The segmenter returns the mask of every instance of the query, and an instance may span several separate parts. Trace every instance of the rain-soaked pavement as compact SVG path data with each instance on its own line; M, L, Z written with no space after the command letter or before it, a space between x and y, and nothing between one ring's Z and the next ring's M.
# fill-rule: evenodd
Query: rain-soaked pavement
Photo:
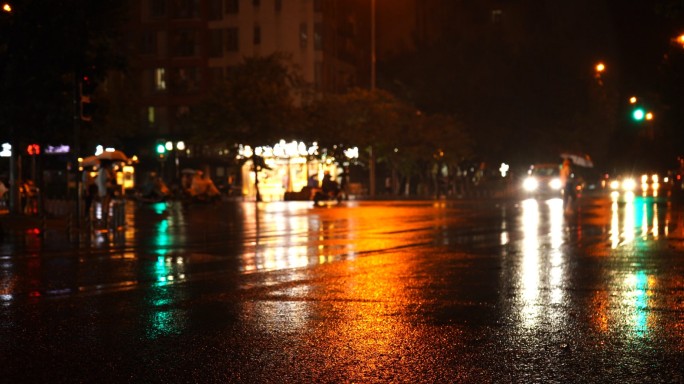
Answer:
M305 202L261 203L224 202L217 205L183 208L177 204L127 205L126 228L113 234L80 234L62 229L17 231L7 234L0 249L0 376L5 383L39 382L43 383L296 382L416 383L489 382L615 382L684 383L684 208L666 199L641 198L614 202L605 197L585 197L574 213L564 214L560 200L481 200L393 202L350 202L340 206L313 208Z

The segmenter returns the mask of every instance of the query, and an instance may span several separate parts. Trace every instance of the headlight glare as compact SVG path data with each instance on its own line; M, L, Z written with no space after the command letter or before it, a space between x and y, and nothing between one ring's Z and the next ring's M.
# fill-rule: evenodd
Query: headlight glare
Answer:
M636 182L634 179L628 178L626 179L624 179L622 183L622 189L625 191L632 191L636 189Z
M531 192L537 190L538 186L538 182L535 178L531 177L529 177L525 179L523 183L523 187L526 191Z

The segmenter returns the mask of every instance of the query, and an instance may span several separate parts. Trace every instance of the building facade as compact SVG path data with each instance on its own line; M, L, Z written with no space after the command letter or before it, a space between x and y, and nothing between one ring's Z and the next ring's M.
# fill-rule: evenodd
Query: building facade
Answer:
M126 27L127 53L130 65L129 76L137 91L141 123L146 131L165 137L177 137L183 134L175 127L174 120L203 98L211 88L246 57L265 56L278 52L286 54L305 80L321 91L342 91L367 81L368 75L358 75L369 71L369 54L367 14L359 16L359 5L368 1L316 0L137 0L130 2L130 13Z

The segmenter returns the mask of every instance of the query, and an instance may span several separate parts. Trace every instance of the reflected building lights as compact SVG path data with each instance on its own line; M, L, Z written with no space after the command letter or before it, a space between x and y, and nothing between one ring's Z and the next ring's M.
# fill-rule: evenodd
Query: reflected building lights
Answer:
M594 299L599 315L596 320L599 329L606 332L617 327L613 323L624 324L619 329L626 329L628 337L640 339L648 336L651 330L653 318L651 313L653 294L657 281L641 267L643 254L639 250L649 245L648 241L660 239L660 230L663 230L665 237L669 237L669 210L666 210L663 229L661 222L658 202L652 197L635 196L627 193L621 205L617 199L613 199L611 207L611 241L612 255L616 258L616 262L623 260L628 264L627 268L636 268L633 272L612 277L608 285L617 286L621 294L617 296L611 296L597 293Z
M413 239L394 235L391 229L375 235L376 223L383 220L387 210L382 208L366 210L362 216L355 215L351 205L343 211L335 211L336 215L329 218L322 209L321 215L302 214L311 210L310 202L270 202L263 204L244 204L244 232L250 240L240 258L241 262L240 271L248 273L258 271L306 267L311 265L356 259L360 250L383 250L399 246ZM384 224L401 228L406 227L406 221L398 220L393 223L388 222ZM359 239L354 233L364 233ZM344 212L343 217L336 214ZM354 230L361 226L365 228Z
M623 244L629 244L633 242L636 236L636 220L635 216L634 195L632 194L628 194L626 200L624 212L623 225Z
M522 323L526 328L534 328L542 321L559 321L559 312L547 310L549 306L562 304L565 297L564 283L565 273L565 261L563 249L566 226L562 199L554 198L541 202L536 199L527 199L522 202L521 222L522 238L520 243L521 265L519 273L519 282L521 293L521 310L520 315Z
M646 240L648 237L649 231L650 225L649 227L648 207L645 201L642 205L641 214L641 235L642 239Z
M523 322L529 327L536 325L539 312L539 307L537 301L539 297L539 284L540 276L538 224L539 226L539 208L537 200L533 199L528 199L522 202L522 229L523 233L522 248L522 257L521 284L523 304Z
M563 243L563 236L564 212L562 199L552 199L547 201L549 212L549 222L550 250L549 254L550 260L549 280L550 290L550 302L556 304L561 303L563 298L562 279L564 274L563 253L561 247Z
M652 233L653 237L657 240L659 237L659 232L660 228L659 227L659 223L658 214L659 214L658 210L658 206L655 202L653 205L653 223Z
M634 336L643 337L647 335L649 330L650 307L649 304L650 289L654 282L644 271L638 271L634 274L628 275L625 279L624 285L626 288L623 299L623 304L633 309L628 318Z
M610 234L611 244L611 248L614 249L618 247L620 243L620 229L619 212L619 208L618 204L617 199L614 199L611 205L611 227Z

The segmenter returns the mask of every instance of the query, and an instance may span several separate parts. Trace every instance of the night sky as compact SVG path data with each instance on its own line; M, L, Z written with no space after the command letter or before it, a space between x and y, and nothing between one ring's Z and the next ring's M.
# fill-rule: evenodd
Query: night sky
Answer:
M652 90L657 81L658 69L662 62L664 56L671 47L670 39L684 31L684 24L681 24L681 16L678 21L672 14L668 17L657 13L652 0L613 0L608 3L614 18L613 23L617 40L618 55L617 59L622 69L622 79L625 90L642 91Z

